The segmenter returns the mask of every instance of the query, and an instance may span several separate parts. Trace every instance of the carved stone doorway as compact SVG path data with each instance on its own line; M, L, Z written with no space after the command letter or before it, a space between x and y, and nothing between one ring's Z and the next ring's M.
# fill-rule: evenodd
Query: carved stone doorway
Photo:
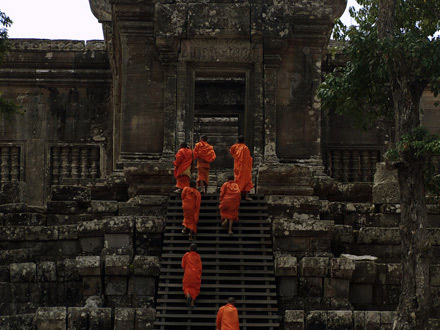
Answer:
M246 92L246 78L244 72L233 74L229 73L223 75L203 72L199 73L196 72L194 86L193 136L194 144L199 141L201 135L206 135L210 144L214 146L217 157L216 161L212 164L211 169L218 171L231 170L233 167L233 160L229 153L230 146L236 142L237 136L245 134Z

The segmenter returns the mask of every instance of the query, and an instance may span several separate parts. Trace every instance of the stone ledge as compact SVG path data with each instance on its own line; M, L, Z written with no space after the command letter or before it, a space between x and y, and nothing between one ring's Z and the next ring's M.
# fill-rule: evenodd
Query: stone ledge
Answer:
M273 228L272 232L275 237L279 236L283 237L288 236L308 236L310 235L315 236L325 234L332 235L334 228L334 222L327 220L296 220L278 219L273 220Z
M82 276L99 276L101 273L101 263L100 265L101 258L98 256L78 256L80 257L76 257L76 267L78 271L78 273Z

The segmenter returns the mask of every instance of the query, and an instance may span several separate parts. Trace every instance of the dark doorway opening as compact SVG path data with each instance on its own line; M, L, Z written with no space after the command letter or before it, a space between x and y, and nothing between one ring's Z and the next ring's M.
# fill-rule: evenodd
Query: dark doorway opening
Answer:
M206 135L210 144L214 146L218 158L211 164L211 169L218 170L233 169L233 160L229 153L229 149L236 141L238 135L244 135L246 101L246 79L244 74L235 76L195 76L195 83L194 106L194 143L198 142L201 135Z

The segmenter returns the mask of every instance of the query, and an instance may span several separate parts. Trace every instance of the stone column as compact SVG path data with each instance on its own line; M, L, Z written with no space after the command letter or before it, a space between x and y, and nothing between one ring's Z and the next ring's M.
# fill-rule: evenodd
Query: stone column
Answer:
M281 59L279 55L266 54L264 57L264 103L265 113L264 124L265 130L264 153L264 161L269 163L274 162L278 162L278 158L276 154L276 91L277 71L279 67L280 59Z

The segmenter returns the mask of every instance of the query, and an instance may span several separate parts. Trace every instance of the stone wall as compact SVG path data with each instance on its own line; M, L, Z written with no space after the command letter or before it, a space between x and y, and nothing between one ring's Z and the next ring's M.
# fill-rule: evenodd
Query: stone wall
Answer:
M111 79L106 49L102 41L87 41L28 39L10 39L11 48L0 68L0 91L2 95L18 104L21 108L22 114L18 114L10 121L0 118L0 127L2 159L2 187L6 188L2 197L6 202L22 201L35 206L43 206L50 193L50 182L63 177L77 179L82 178L86 181L102 178L107 175L112 168L106 165L112 163L112 116L109 105L109 100L111 89ZM6 192L14 188L22 192L12 197Z

